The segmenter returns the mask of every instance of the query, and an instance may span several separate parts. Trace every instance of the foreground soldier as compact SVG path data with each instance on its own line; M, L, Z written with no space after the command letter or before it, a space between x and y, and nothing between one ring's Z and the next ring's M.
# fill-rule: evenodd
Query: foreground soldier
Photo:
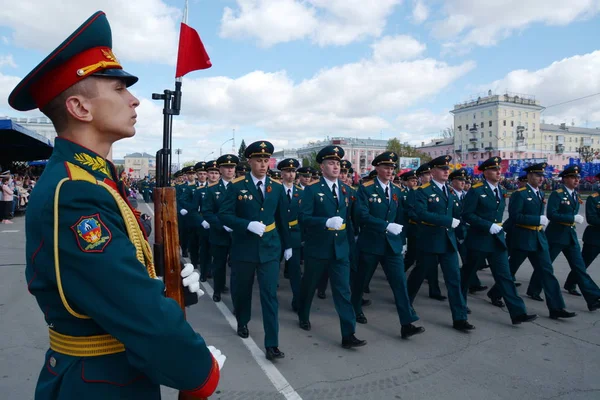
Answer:
M581 200L575 190L579 184L579 166L573 165L566 167L559 175L562 179L563 183L562 187L552 192L548 200L547 215L550 222L546 231L549 246L550 258L552 263L562 251L571 269L570 275L580 288L589 310L593 311L600 308L600 289L587 272L581 253L581 250L574 224L584 222L584 217L578 214ZM540 294L541 290L541 275L538 270L534 272L531 278L529 289L530 293Z
M367 319L362 311L362 298L365 279L370 276L380 262L393 292L397 312L401 325L401 337L406 338L424 332L425 329L411 324L419 319L411 306L407 291L402 252L404 239L402 233L405 223L404 212L401 199L403 191L391 182L397 163L398 158L395 153L387 151L375 157L372 163L376 168L378 175L374 180L366 183L359 188L358 193L359 220L361 228L357 243L360 256L356 278L353 283L352 294L352 301L358 323L367 323Z
M230 259L232 274L236 278L232 282L232 295L238 327L237 334L244 339L250 336L247 325L251 318L252 291L255 275L258 280L265 336L264 341L267 359L271 360L284 358L284 353L279 350L278 335L279 331L277 290L281 252L283 246L286 261L292 257L293 251L289 244L289 226L282 185L266 176L270 158L274 149L272 143L265 141L250 143L244 154L250 164L251 172L232 181L219 212L219 219L232 229L232 241Z
M135 134L136 111L139 101L126 89L138 79L125 72L113 54L110 27L104 13L98 11L19 83L9 97L9 104L19 111L39 109L51 119L58 134L53 153L31 196L26 217L26 276L29 291L36 297L49 328L50 342L35 394L35 399L160 399L160 384L184 390L194 397L209 397L216 388L224 358L217 349L207 347L202 337L193 330L176 302L164 297L164 285L155 275L150 249L135 214L126 201L122 184L116 184L116 167L105 159L113 143ZM197 273L186 272L191 289L198 290Z
M301 196L299 220L305 233L305 266L302 278L298 312L300 328L309 331L311 327L309 317L313 297L319 281L323 275L323 271L327 270L330 278L333 301L340 320L343 348L364 346L367 341L356 339L355 332L356 317L351 303L350 280L349 244L346 226L352 222L349 210L350 196L350 187L339 182L340 161L344 155L344 150L338 146L327 146L318 152L316 159L321 165L323 178L311 185L306 187Z
M511 196L509 204L509 217L514 225L511 234L511 255L509 261L511 272L513 277L525 259L529 259L535 271L540 271L543 289L546 295L546 302L552 319L576 317L576 313L565 310L565 304L560 290L560 286L554 274L549 252L548 243L543 229L549 222L544 213L545 203L544 196L540 189L540 185L543 181L546 163L538 163L524 169L528 174L528 182L526 186L514 192ZM497 284L490 289L488 294L489 298L498 298L502 296ZM527 294L534 300L543 301L541 297L528 290Z
M465 332L476 328L467 321L467 308L461 290L460 272L458 262L458 250L454 230L460 223L460 208L457 197L451 193L445 183L448 179L450 156L441 156L431 161L432 173L432 181L419 187L415 194L414 212L419 220L418 249L421 253L420 261L410 275L407 284L409 297L413 302L427 273L431 269L437 269L437 265L440 264L446 284L453 321L453 328Z
M492 273L500 294L505 300L513 324L518 324L536 319L537 315L528 315L523 301L518 295L510 270L508 262L508 254L502 227L502 219L505 207L504 189L499 186L500 176L500 157L493 157L483 162L479 167L485 178L482 182L476 183L466 195L462 214L464 221L470 225L469 232L466 236L467 260L462 269L462 291L466 302L467 298L468 283L475 277L478 268L488 261ZM499 298L492 298L492 302L499 304Z

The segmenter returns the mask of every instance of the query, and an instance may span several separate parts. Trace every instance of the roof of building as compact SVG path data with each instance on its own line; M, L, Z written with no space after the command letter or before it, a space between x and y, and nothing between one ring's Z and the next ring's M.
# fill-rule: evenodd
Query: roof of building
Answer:
M600 135L600 128L587 128L572 126L563 123L559 125L542 123L540 126L540 130L546 132L551 132L559 134L572 134L595 135Z
M134 153L128 154L123 158L156 158L155 156L144 152L142 153L136 152Z
M431 140L430 142L416 147L417 149L427 147L443 146L452 145L454 144L454 137L449 137L451 138L440 138Z

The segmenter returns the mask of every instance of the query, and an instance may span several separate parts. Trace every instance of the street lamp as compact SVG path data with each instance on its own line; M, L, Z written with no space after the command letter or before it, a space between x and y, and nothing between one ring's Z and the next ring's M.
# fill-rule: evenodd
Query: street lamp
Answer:
M212 151L210 152L203 157L203 161L206 161L206 158L211 155L214 154L214 151Z
M221 144L220 149L220 155L222 155L222 146L228 142L234 140L234 138L231 138L227 140Z
M183 150L179 149L175 149L175 154L177 154L177 169L181 169L181 164L179 162L179 156L182 152L183 154Z

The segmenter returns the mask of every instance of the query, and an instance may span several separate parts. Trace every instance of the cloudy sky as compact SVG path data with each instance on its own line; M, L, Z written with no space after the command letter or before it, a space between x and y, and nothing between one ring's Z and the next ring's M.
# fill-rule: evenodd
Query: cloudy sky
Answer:
M396 137L414 144L436 136L452 123L450 111L454 104L490 90L500 93L508 91L534 95L545 107L600 92L600 0L497 0L493 2L475 0L213 0L190 0L189 24L199 32L214 65L208 70L192 72L184 79L182 115L174 121L174 147L183 149L181 161L209 159L221 151L231 153L232 133L235 129L236 152L242 138L248 141L270 139L278 149L291 148L330 136L387 138ZM131 89L140 100L136 137L115 144L114 158L139 150L154 154L162 142L162 103L151 100L151 94L173 86L179 26L184 0L61 0L61 7L47 0L20 0L6 3L0 9L0 116L39 116L39 112L18 113L8 107L6 98L17 82L95 10L105 10L112 27L114 50L127 71L139 76L141 81ZM550 108L542 114L546 122L570 122L589 127L600 126L600 95Z

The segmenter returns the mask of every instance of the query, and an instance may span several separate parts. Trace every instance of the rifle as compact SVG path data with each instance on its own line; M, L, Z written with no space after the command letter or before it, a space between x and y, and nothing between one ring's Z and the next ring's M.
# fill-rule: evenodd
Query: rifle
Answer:
M177 209L176 202L176 189L170 186L170 177L172 130L172 121L173 115L179 115L181 103L181 81L175 83L175 91L164 90L163 94L152 93L152 99L164 101L163 116L163 147L157 153L157 182L154 190L155 226L154 256L157 275L163 277L166 291L166 296L175 300L180 306L185 316L186 297L182 281L180 273L182 264L179 252L179 243ZM198 399L180 391L179 400L196 400ZM197 295L192 294L195 301L187 301L188 305L198 301Z

